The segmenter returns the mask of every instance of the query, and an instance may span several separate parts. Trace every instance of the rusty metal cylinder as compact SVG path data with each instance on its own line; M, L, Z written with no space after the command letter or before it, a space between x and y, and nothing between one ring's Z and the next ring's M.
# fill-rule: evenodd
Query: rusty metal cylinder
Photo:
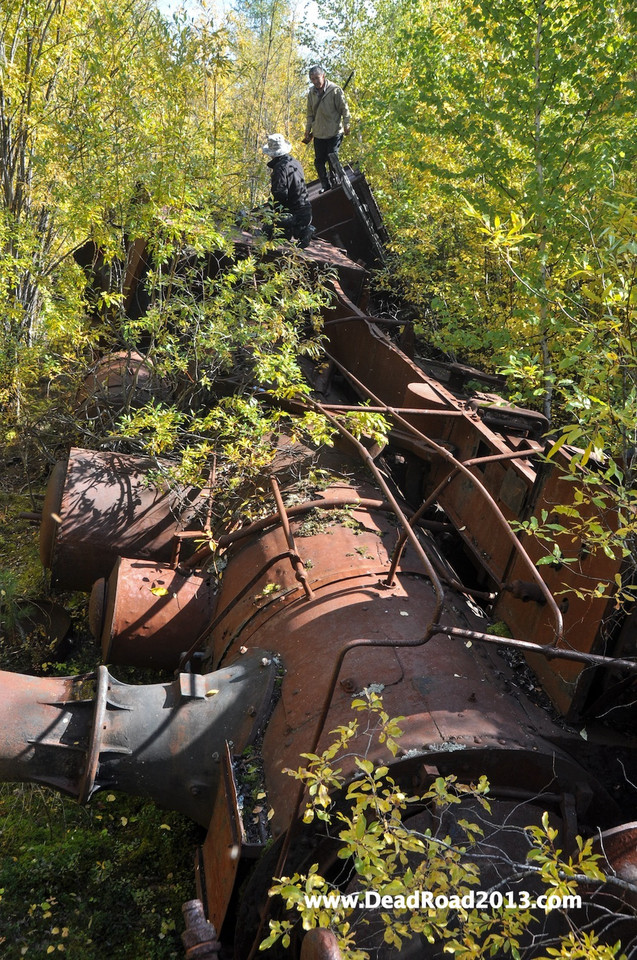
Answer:
M186 960L217 960L220 954L221 948L214 925L206 919L202 902L198 900L192 900L182 904L182 910L186 926L185 930L182 934L182 940L184 947Z
M171 683L137 686L121 683L102 665L95 676L39 678L0 671L0 781L35 782L66 792L84 804L99 790L110 789L152 799L161 805L180 812L207 827L221 773L220 760L229 741L238 754L252 741L267 711L274 685L274 664L260 651L253 651L233 665L205 675L182 673Z
M637 822L632 821L600 833L595 839L594 852L601 854L600 866L604 874L617 877L626 884L631 884L631 889L623 887L621 891L622 899L634 909L637 908Z
M317 927L309 931L305 936L302 944L300 960L342 960L342 954L339 948L337 940L333 932L324 928Z
M43 565L51 571L51 584L61 589L90 590L97 579L109 576L118 556L165 562L170 560L175 536L179 531L203 527L197 515L206 511L200 491L190 487L173 487L160 477L169 464L151 458L73 448L67 461L56 464L50 477L45 497L40 532L40 555Z
M91 419L106 415L112 417L125 409L138 408L153 400L167 400L171 397L168 383L158 376L151 361L135 351L119 351L107 355L101 358L88 373L77 394L78 411Z
M190 649L196 637L202 633L212 618L215 608L216 584L212 577L195 574L185 575L166 564L156 564L141 560L118 558L109 578L97 580L92 589L89 607L89 620L92 633L101 645L103 662L107 663L173 669L179 665L180 654Z

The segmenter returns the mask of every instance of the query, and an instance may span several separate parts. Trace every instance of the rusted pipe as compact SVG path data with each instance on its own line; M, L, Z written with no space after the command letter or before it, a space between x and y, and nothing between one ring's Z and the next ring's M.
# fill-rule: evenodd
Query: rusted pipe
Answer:
M591 654L567 648L557 648L552 645L542 645L513 638L508 638L444 625L439 623L434 625L435 633L441 633L451 637L467 640L473 640L512 647L539 654L548 659L564 659L582 662L596 666L615 667L621 667L637 672L637 661Z
M271 477L270 481L276 504L278 513L290 552L290 557L292 565L295 571L295 577L301 584L307 598L311 600L314 596L308 582L306 570L298 552L290 527L289 521L281 495L278 483L275 477Z
M555 623L553 645L557 646L563 635L563 617L556 602L524 548L511 529L494 499L479 478L464 464L460 462L445 448L428 437L403 418L394 408L390 408L392 418L411 433L419 437L452 467L451 472L437 488L438 492L460 472L467 477L481 493L493 511L499 525L511 543L514 550L518 552L530 571L532 577L544 594ZM337 366L345 376L375 403L381 405L379 398L333 356L326 352L327 358ZM413 523L418 513L411 519ZM429 497L427 503L433 502ZM404 544L404 533L402 539Z
M263 652L253 649L234 664L203 675L183 673L170 683L131 685L120 682L102 665L94 676L40 678L0 671L0 781L31 782L52 787L85 803L99 790L112 789L151 799L161 805L178 811L207 828L221 774L220 758L227 740L231 740L239 754L253 739L270 704L276 668Z

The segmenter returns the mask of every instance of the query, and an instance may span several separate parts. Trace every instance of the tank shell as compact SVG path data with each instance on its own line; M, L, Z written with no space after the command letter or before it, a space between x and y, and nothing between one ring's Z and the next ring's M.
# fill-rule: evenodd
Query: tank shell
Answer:
M193 574L186 576L167 565L119 557L108 581L103 578L95 582L91 595L89 611L91 631L102 646L102 656L105 663L172 669L178 666L180 654L190 648L196 638L210 622L216 605L216 582L210 577Z

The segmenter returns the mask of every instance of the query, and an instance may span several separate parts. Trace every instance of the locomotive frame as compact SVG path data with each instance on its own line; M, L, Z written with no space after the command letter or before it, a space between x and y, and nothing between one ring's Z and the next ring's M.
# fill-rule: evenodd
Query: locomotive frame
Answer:
M186 956L216 956L230 949L235 960L252 960L264 927L244 905L252 900L266 910L269 880L290 860L289 841L301 811L284 771L325 744L330 729L346 721L352 693L379 684L391 714L407 717L401 755L391 767L398 781L423 787L436 775L488 776L498 804L521 798L536 811L550 805L567 846L579 831L616 837L620 852L605 855L619 877L631 878L637 854L628 791L618 772L635 767L635 743L628 727L637 666L633 612L617 617L609 600L591 596L586 584L615 579L623 560L582 551L575 566L538 570L538 551L511 528L572 499L574 489L545 458L547 422L537 412L508 406L493 390L497 380L471 368L410 357L388 333L396 323L369 313L368 271L383 258L386 235L370 188L360 172L341 168L339 187L324 194L309 187L318 237L298 256L335 267L334 301L325 315L326 366L307 368L314 399L288 405L292 414L310 408L322 414L340 435L335 451L318 452L283 441L270 477L272 515L216 537L227 562L221 583L205 567L209 549L187 550L202 533L201 492L147 485L148 461L115 453L75 450L53 472L43 510L40 553L55 586L91 590L91 625L107 662L174 669L175 681L138 688L119 683L102 665L92 685L83 678L37 679L4 673L0 777L46 783L85 802L100 789L126 789L181 810L208 830L196 857L197 901L187 908ZM235 760L255 742L261 753L274 843L247 837L240 812ZM132 382L139 386L144 359L115 355L88 378L84 404L106 385L106 401ZM337 417L349 409L383 413L391 424L385 448L354 437ZM511 695L516 670L497 657L502 648L524 655L542 696ZM148 263L138 240L127 263L126 306L133 311ZM296 946L303 960L335 960L338 948L320 937ZM332 480L314 485L299 504L291 477L307 477L318 463ZM602 722L607 704L619 698L622 726L613 730ZM318 854L306 830L297 864ZM511 637L491 632L488 620L508 623ZM250 234L236 236L237 251L251 248ZM586 718L588 739L579 736L581 718ZM563 447L558 458L567 466L570 452ZM11 719L28 718L17 733ZM69 729L79 747L69 750ZM150 597L147 583L162 585Z

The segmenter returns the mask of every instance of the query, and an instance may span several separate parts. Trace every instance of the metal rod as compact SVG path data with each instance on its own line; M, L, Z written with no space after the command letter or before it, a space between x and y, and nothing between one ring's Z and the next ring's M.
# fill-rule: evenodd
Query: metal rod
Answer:
M279 516L290 552L290 559L295 572L296 579L301 583L306 596L310 600L315 597L308 583L306 570L298 552L290 527L288 518L276 478L273 475L270 480Z
M364 412L385 413L389 414L395 409L399 410L403 414L413 415L442 416L460 417L465 415L463 411L448 409L430 409L403 407L397 408L392 408L384 405L376 406L347 405L335 404L324 404L325 409L331 410L335 412Z
M392 417L411 433L419 437L453 468L443 483L449 483L459 472L471 480L494 511L494 515L498 524L511 543L513 549L519 553L535 581L545 597L554 620L554 644L559 643L563 635L563 618L555 600L524 548L513 532L494 499L479 478L475 476L467 466L459 461L445 448L428 437L406 420L394 408L389 408ZM326 352L326 357L338 367L344 375L375 403L380 405L381 401L350 371L330 354ZM404 544L404 533L400 545L400 550ZM412 524L418 515L417 512L412 519Z
M593 665L623 667L633 671L637 671L637 661L591 654L571 649L559 648L552 645L543 645L517 639L498 636L440 624L436 624L434 628L436 633L442 633L453 638L472 640L507 646L539 654L549 659L564 659L588 663Z

